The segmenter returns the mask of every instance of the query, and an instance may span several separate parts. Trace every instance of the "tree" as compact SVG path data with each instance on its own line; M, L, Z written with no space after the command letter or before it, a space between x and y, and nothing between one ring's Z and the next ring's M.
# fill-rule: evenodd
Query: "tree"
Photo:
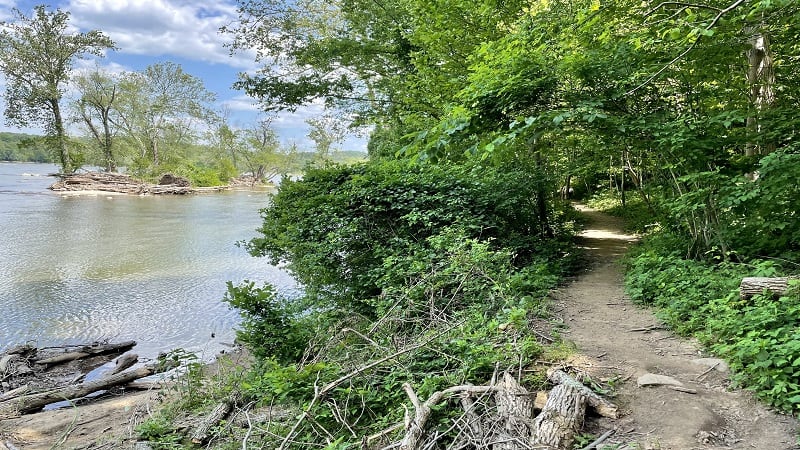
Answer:
M287 0L254 1L240 0L239 5L239 21L226 29L233 37L232 50L255 50L262 67L257 74L244 74L236 86L261 101L264 108L272 110L292 109L322 98L326 105L347 111L355 124L379 126L381 154L393 154L386 146L400 147L409 134L434 125L452 103L468 77L468 59L480 44L505 35L529 2L520 0L501 2L494 0L405 0L393 2L365 0L306 0L298 2ZM398 139L391 143L386 138Z
M346 127L341 120L328 114L311 118L305 121L310 127L308 136L315 144L315 148L317 156L320 160L327 160L331 157L331 152L335 150L334 146L342 142L346 134Z
M75 59L90 55L102 56L103 51L114 47L112 40L96 29L85 33L67 33L69 14L58 9L51 12L41 5L34 8L33 16L29 17L16 8L11 11L16 21L2 23L0 34L0 67L6 78L6 118L9 125L21 126L42 125L45 133L55 145L63 172L68 173L77 169L69 152L66 132L60 103Z
M134 141L140 150L140 160L143 165L148 157L152 166L159 167L169 147L176 147L187 142L194 135L194 122L211 120L215 114L208 105L215 98L214 94L206 89L201 79L184 72L180 65L172 62L152 64L142 72L129 73L122 77L119 84L120 93L112 117L112 123L124 130L128 138Z
M76 77L75 84L80 94L80 98L74 103L79 119L88 130L91 136L101 151L106 172L112 172L116 170L117 164L113 146L115 133L111 121L111 116L117 97L118 92L117 81L114 77L96 69L88 73Z
M281 174L288 172L295 162L297 154L297 148L291 145L287 150L283 151L277 135L271 125L271 118L260 120L257 125L242 131L244 139L240 147L242 150L240 154L246 168L255 179L261 181L268 181Z

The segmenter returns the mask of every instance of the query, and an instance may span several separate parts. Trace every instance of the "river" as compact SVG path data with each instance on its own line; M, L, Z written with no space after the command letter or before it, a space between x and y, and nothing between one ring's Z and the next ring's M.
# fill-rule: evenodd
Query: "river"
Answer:
M290 276L264 259L253 257L234 243L254 237L260 223L259 210L268 204L269 198L266 192L228 192L187 196L62 196L46 189L55 179L45 175L58 171L54 165L0 162L0 349L26 342L44 346L100 340L136 340L138 344L134 351L145 358L153 358L158 352L181 348L209 359L232 343L239 315L222 301L227 281L268 281L288 296L296 292L296 286Z

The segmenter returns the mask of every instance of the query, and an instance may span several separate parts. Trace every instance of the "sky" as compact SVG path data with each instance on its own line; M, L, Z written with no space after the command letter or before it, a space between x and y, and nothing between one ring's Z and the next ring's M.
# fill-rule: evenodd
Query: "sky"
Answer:
M57 8L70 13L70 25L82 32L99 29L113 40L119 50L107 52L105 59L76 61L75 69L92 68L96 65L114 71L141 71L151 64L168 61L180 64L185 72L202 79L207 89L217 95L216 109L227 110L233 127L244 128L253 125L263 117L255 101L240 91L233 90L232 86L241 72L254 72L257 68L253 54L239 53L232 56L223 44L230 38L218 33L220 27L231 23L237 17L235 0L54 0L46 1L0 0L0 21L11 20L11 9L17 7L28 17L36 4L47 4L51 10ZM313 144L307 137L308 130L305 120L324 113L321 105L314 104L291 113L281 113L271 122L283 143L297 143L301 149L313 150ZM366 141L351 135L340 147L345 150L366 150ZM39 130L10 128L1 120L0 131L35 132ZM4 82L0 77L0 88L4 92Z

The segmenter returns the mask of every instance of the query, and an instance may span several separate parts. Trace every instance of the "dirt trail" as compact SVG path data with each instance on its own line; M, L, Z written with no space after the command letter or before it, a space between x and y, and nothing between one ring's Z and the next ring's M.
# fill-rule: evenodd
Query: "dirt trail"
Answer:
M572 365L599 379L609 379L618 376L616 401L623 412L623 417L615 421L601 419L593 425L607 429L616 427L617 433L608 443L637 444L644 449L751 449L768 450L797 449L796 439L797 423L793 418L773 413L753 399L749 392L727 390L727 373L692 361L704 356L695 343L684 340L663 329L652 312L633 305L624 295L621 269L618 260L636 238L623 233L621 221L613 217L579 206L590 221L581 236L581 245L587 250L590 265L583 274L557 293L558 303L568 328L564 337L576 344L580 355L570 361ZM676 391L666 386L637 387L637 378L647 373L667 375L683 383L684 387L696 391L696 394Z

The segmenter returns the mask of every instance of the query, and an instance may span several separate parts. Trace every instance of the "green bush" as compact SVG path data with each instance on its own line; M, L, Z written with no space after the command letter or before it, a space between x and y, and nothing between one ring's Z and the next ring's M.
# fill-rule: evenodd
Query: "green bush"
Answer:
M361 313L374 317L374 309L364 302L380 295L385 259L402 255L423 255L430 247L427 240L447 227L456 226L469 238L479 238L490 243L493 249L508 248L518 266L522 266L533 257L549 248L545 230L555 228L534 214L538 179L526 172L499 170L495 168L421 166L391 161L347 166L332 166L309 170L301 180L284 182L269 207L262 211L264 224L259 231L262 235L249 242L249 250L255 255L267 256L275 263L285 262L287 267L303 286L308 296L318 302L329 300L348 309L355 307Z
M498 369L522 370L547 353L530 328L531 320L547 315L546 294L557 283L571 247L557 245L549 232L565 238L574 227L568 226L569 214L551 210L546 223L534 213L538 179L522 172L495 168L410 166L399 162L378 162L345 167L333 166L310 170L301 180L284 182L270 206L262 211L264 223L259 236L247 245L252 253L285 263L305 289L302 297L279 300L271 287L256 288L251 282L229 287L227 302L241 310L244 319L239 336L258 356L257 366L242 384L250 399L295 410L307 410L315 422L304 421L296 431L297 448L324 438L343 444L361 445L354 435L370 435L402 420L407 397L401 385L410 382L420 399L446 387L468 383L485 384ZM336 379L344 381L327 391L322 404L311 402L318 390ZM268 435L285 435L287 423L274 423ZM430 421L445 424L448 416L436 414ZM319 428L338 431L333 437L320 435ZM342 417L348 417L348 429L342 429Z

